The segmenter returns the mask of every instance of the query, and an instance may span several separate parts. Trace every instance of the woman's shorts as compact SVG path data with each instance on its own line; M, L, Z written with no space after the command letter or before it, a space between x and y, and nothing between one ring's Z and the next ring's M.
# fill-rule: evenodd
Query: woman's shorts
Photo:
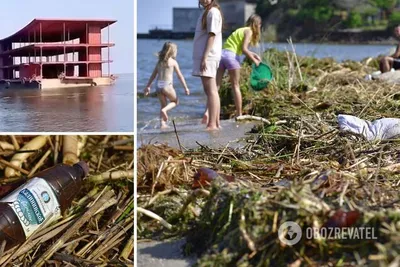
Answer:
M240 61L240 56L229 50L223 49L220 63L219 68L230 70L239 69L241 68Z
M202 60L199 60L195 59L194 61L193 59L193 64L192 75L195 76L204 77L208 77L215 78L217 73L217 71L219 64L219 60L206 60L206 68L203 72L201 69L201 64Z
M395 70L400 69L400 59L398 58L394 58L393 61L393 67Z

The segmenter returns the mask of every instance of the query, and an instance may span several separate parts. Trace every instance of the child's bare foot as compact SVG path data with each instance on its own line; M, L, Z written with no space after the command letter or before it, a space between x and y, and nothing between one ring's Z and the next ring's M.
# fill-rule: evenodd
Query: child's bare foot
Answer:
M216 131L220 130L220 128L215 126L216 127L208 127L207 126L206 131Z
M160 115L163 121L166 121L164 122L168 121L168 116L165 110L162 109L160 112Z
M169 128L169 125L168 127L167 122L162 120L160 125L160 129L165 129Z
M208 114L204 114L201 122L203 124L207 124L208 122Z

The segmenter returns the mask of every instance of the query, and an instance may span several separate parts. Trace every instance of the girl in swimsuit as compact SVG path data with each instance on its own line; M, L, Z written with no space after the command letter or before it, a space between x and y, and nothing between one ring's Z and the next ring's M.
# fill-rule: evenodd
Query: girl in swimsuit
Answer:
M161 104L160 113L161 124L161 128L167 128L167 124L168 118L167 112L177 106L179 103L175 90L173 87L173 72L175 71L183 86L185 90L186 95L189 95L190 93L184 78L180 70L178 62L176 61L177 51L177 45L171 42L166 42L161 50L158 55L158 61L151 76L147 85L144 91L145 95L149 95L151 89L151 85L155 78L157 77L156 91ZM171 102L167 103L167 98Z

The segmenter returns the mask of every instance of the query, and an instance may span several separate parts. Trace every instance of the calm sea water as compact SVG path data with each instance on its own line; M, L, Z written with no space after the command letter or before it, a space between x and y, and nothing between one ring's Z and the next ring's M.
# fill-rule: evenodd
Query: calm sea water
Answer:
M37 132L41 131L60 132L80 131L87 132L133 132L134 92L133 74L121 74L114 85L110 86L105 86L81 88L56 89L40 90L31 89L27 90L4 90L0 91L0 131L15 132Z
M166 40L158 40L138 39L138 46L137 62L138 70L138 101L137 126L139 136L142 142L153 140L158 140L165 141L169 138L175 138L173 133L170 133L168 138L168 132L161 137L159 127L159 102L157 97L148 97L144 98L141 94L152 72L157 60L155 54L159 51ZM203 130L204 126L199 126L200 119L204 111L206 100L201 83L199 78L191 76L192 60L192 40L175 41L178 46L178 54L177 59L183 74L191 91L191 96L186 96L180 83L176 76L174 78L174 86L180 98L180 105L168 113L170 118L175 120L177 125L186 132L192 131L192 135L187 134L187 138L193 138ZM393 47L389 45L332 45L310 44L295 44L296 53L303 56L313 56L319 58L328 57L332 57L339 61L347 60L347 59L359 61L367 57L375 57L381 54L389 54ZM291 47L286 43L277 43L275 44L264 44L263 49L274 48L291 51ZM235 129L238 125L231 125L227 122L224 123L229 130L223 130L226 140L231 140L229 135L232 134L230 130ZM207 138L215 139L207 134L202 137ZM195 138L202 138L200 135Z

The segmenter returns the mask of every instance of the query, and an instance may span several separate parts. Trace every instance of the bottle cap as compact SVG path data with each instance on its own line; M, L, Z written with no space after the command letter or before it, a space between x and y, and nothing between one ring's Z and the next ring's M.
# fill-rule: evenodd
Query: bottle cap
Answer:
M82 169L84 173L84 177L86 177L87 176L89 172L89 168L88 164L84 161L79 161L78 163L74 164L74 166L77 165Z

